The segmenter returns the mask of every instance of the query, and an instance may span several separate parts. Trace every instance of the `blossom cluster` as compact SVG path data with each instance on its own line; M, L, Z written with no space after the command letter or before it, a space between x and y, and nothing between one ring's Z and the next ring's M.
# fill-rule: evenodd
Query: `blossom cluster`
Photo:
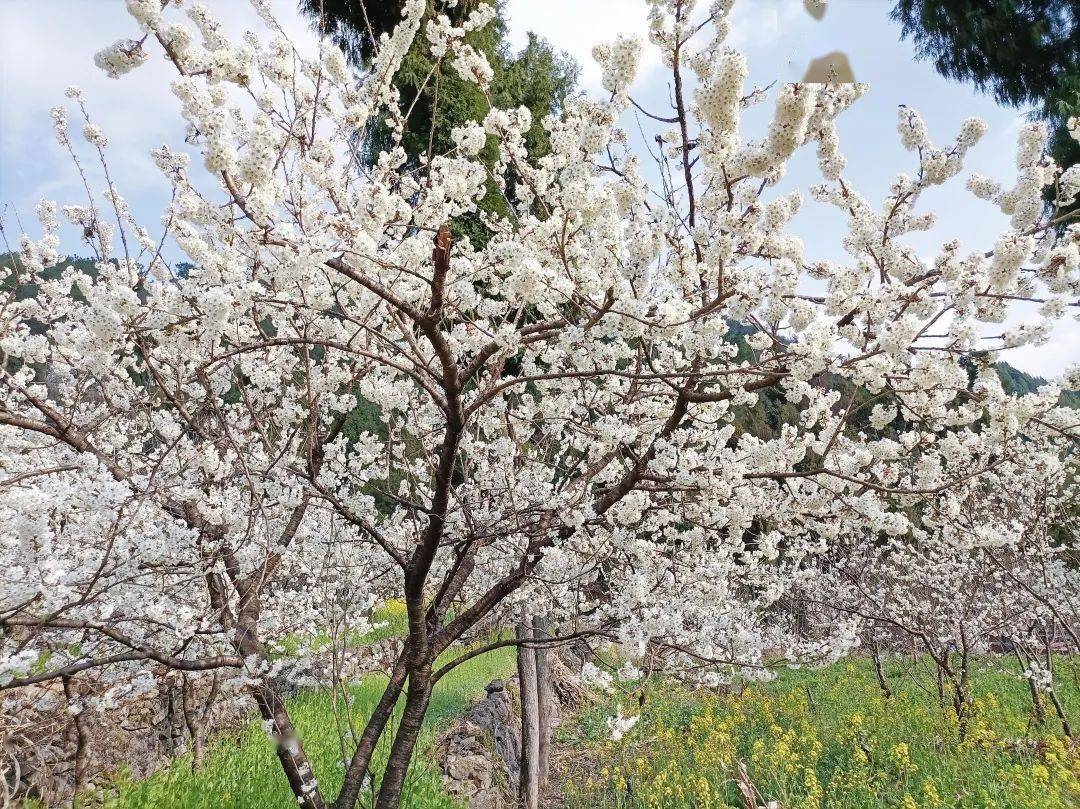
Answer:
M22 237L11 289L35 289L0 305L0 623L25 634L50 670L39 676L7 631L0 645L1 689L72 671L227 671L228 699L252 698L275 734L301 806L324 805L274 685L285 675L277 650L329 633L341 647L381 600L403 598L409 611L409 644L390 668L417 683L478 624L503 610L543 612L555 625L614 638L623 658L712 685L767 676L773 662L828 663L864 640L837 562L904 585L903 616L941 608L938 595L919 605L916 574L966 595L972 570L1002 593L1006 584L987 567L995 535L1009 539L1011 559L1054 561L1023 544L1003 500L991 498L984 526L970 508L990 491L1049 492L1067 477L1061 443L1077 440L1076 415L1059 405L1060 384L1006 396L992 368L996 351L1045 334L1080 295L1080 226L1056 227L1041 194L1064 174L1045 154L1045 131L1036 124L1021 131L1014 188L973 177L970 188L1011 216L1004 230L970 253L951 241L930 252L910 238L934 225L923 192L956 177L986 126L973 118L942 148L913 108L900 110L899 131L913 163L874 201L847 174L835 121L865 93L864 85L794 84L743 94L747 61L727 45L731 0L707 3L709 25L699 26L693 0L648 0L649 40L673 75L673 109L656 115L661 180L651 183L621 124L643 45L627 37L599 49L606 97L575 97L543 121L552 149L529 153L530 110L494 106L454 131L449 152L410 162L394 77L418 35L451 68L485 86L491 69L464 40L492 14L485 3L460 27L408 0L401 22L354 81L337 50L300 51L261 0L255 0L267 30L232 41L203 3L129 2L145 44L99 58L111 76L135 67L152 46L171 63L188 139L152 153L169 200L157 235L140 225L111 183L86 204L39 206L40 234ZM839 259L820 262L791 226L809 194L847 225ZM77 162L82 148L105 160L109 141L74 93L85 145L71 134L66 107L52 113L59 141ZM823 181L803 191L777 188L794 155L815 148ZM59 214L78 227L91 260L64 260ZM744 134L743 109L771 98L775 112L764 131ZM831 619L809 630L790 600L828 601ZM357 149L379 121L388 143L361 166ZM477 210L490 181L511 201L500 214ZM1014 329L986 328L1031 305L1039 319ZM749 428L765 404L783 412L768 432ZM462 217L483 226L485 239L454 238ZM1069 593L1076 575L1059 565L1056 582ZM952 559L943 549L959 545L971 564ZM635 718L618 717L612 731L627 732Z

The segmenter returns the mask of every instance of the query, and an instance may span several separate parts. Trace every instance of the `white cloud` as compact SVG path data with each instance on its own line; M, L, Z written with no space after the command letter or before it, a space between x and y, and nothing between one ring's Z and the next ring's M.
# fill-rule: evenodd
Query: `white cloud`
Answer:
M176 99L165 89L175 74L160 55L118 81L109 79L93 65L93 54L117 39L132 36L137 29L118 0L0 0L0 204L12 206L29 227L34 204L41 197L77 202L84 194L77 177L52 139L49 108L67 102L63 92L70 83L84 87L93 116L110 137L113 178L143 223L152 226L167 200L148 152L165 142L182 148L184 131ZM941 80L929 65L912 63L910 45L897 43L898 30L875 5L857 0L832 2L824 23L816 24L803 12L801 0L741 0L736 6L729 43L748 51L753 81L790 80L785 64L818 47L806 37L852 52L857 76L874 84L874 91L841 119L841 135L851 162L849 173L872 200L888 186L895 146L894 121L896 103L918 103L936 136L949 138L966 114L981 114L992 124L989 136L972 151L969 168L1009 182L1015 174L1013 153L1020 116L965 86ZM512 46L521 47L530 29L571 54L583 68L582 85L587 92L600 91L600 72L590 56L593 45L622 33L647 34L646 5L640 0L508 0ZM931 254L942 237L960 236L966 249L988 249L1004 225L991 206L969 199L959 184L928 199L928 207L942 212L951 232L931 234L916 247ZM1080 359L1080 323L1061 323L1048 346L1022 348L1007 353L1005 357L1026 370L1051 377ZM654 48L647 46L636 96L644 105L661 113L668 108L668 86ZM837 252L842 229L808 205L802 216L810 253ZM268 35L245 0L208 0L228 31L238 33L249 27ZM315 45L308 23L297 14L295 0L272 0L284 29L304 47ZM744 135L752 138L770 114L767 104L748 118ZM817 179L809 156L806 171L793 164L790 180L801 185ZM100 169L87 162L91 182L101 187Z
M118 39L138 36L137 27L121 2L81 2L77 0L4 0L0 5L0 201L15 206L24 217L42 195L71 200L84 195L81 184L52 137L49 110L56 105L70 105L63 92L71 84L84 90L91 115L109 138L110 170L123 195L140 211L139 201L155 199L162 186L148 153L163 143L183 145L184 129L178 102L167 89L176 72L155 45L147 45L151 58L142 67L118 79L110 79L92 63L95 53ZM234 0L210 4L226 31L238 35L248 28L269 35L249 3ZM315 38L290 1L277 5L283 29L302 47L314 47ZM99 187L103 178L93 162L86 163L91 182ZM72 128L78 128L72 112Z
M784 38L790 38L797 23L806 17L801 0L755 0L755 2L736 3L732 11L731 20L731 28L727 41L730 46L739 49L750 47L769 47Z
M593 47L600 42L610 41L620 34L637 34L646 42L648 29L645 4L634 0L510 0L507 4L512 46L518 49L525 44L528 32L536 33L573 57L582 69L580 80L581 87L590 93L602 91L601 72L591 55ZM643 77L661 64L654 48L647 48L639 73Z

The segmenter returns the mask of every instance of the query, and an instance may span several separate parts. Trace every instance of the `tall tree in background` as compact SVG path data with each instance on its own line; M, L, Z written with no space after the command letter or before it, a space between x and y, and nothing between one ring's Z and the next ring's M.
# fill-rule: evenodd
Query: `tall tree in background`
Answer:
M1015 106L1034 106L1034 114L1048 122L1052 157L1065 168L1080 162L1080 146L1066 131L1067 118L1080 114L1080 11L1075 0L898 0L891 16L903 26L903 36L914 40L919 57L931 59L939 73L948 78L973 82L980 90L990 92L999 103Z
M486 57L493 71L488 98L477 84L463 79L431 56L425 36L418 35L394 80L402 112L409 114L402 144L414 165L430 154L444 154L453 148L452 129L483 116L491 104L501 108L528 107L533 119L525 140L532 160L550 153L548 134L541 123L547 114L558 114L576 85L579 68L565 52L557 52L549 43L530 32L525 48L514 54L507 41L508 28L503 0L497 0L495 19L484 28L467 34L464 41ZM362 69L376 52L373 46L383 34L390 34L402 18L403 0L300 0L300 10L312 18L315 25L342 49L354 67ZM428 0L428 20L438 13L447 15L454 26L460 25L483 0L462 0L452 6L444 0ZM505 215L513 195L512 183L502 189L489 181L488 193L479 205L481 212ZM479 216L468 216L451 223L456 238L467 237L475 244L486 242L489 235ZM390 134L385 128L372 132L372 142L364 145L367 155L377 155L391 142ZM497 159L497 147L491 139L479 155L490 170Z

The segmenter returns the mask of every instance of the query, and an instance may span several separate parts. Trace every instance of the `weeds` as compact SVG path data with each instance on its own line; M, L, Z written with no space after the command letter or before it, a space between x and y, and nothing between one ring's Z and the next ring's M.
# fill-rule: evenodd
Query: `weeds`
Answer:
M1080 805L1080 750L1061 735L1060 725L1036 723L1026 685L1008 660L984 661L978 668L968 735L960 741L954 713L939 704L927 671L906 661L886 663L891 697L884 696L870 660L852 660L817 671L785 671L772 683L750 687L740 695L716 695L656 684L636 728L619 742L612 741L605 721L614 711L614 702L597 705L563 732L562 743L585 752L586 764L566 773L565 792L569 809L703 807L775 805L785 809L940 809L1069 809ZM1074 678L1061 678L1061 696L1072 716L1080 710L1080 692Z

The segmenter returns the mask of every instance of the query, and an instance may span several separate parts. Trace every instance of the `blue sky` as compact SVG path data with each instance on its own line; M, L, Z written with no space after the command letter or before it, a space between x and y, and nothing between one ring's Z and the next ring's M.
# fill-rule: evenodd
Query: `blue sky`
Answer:
M957 237L966 250L988 250L1006 226L1006 217L964 190L962 181L974 170L1009 184L1015 176L1015 141L1025 111L1001 107L969 85L942 80L928 63L915 61L912 43L900 41L900 28L889 19L890 0L830 0L825 18L817 22L804 11L802 0L739 0L729 41L748 56L751 72L748 85L800 80L810 60L836 49L847 53L856 78L870 84L872 91L839 119L839 135L849 163L846 175L872 203L881 199L897 171L915 171L914 159L901 149L896 133L896 108L900 103L919 108L937 142L951 141L965 117L976 114L989 122L989 133L970 153L964 173L947 186L926 193L922 209L938 212L938 228L911 240L926 258L934 255L942 241ZM20 231L16 216L34 233L33 206L42 196L64 202L80 201L83 193L77 177L52 138L48 109L64 101L64 87L76 83L86 91L91 111L110 138L113 177L142 223L156 224L166 199L148 150L164 143L183 148L183 129L176 100L165 90L170 70L154 55L145 66L117 82L92 66L95 51L136 31L120 0L3 0L0 4L0 203L9 240ZM639 0L507 0L513 43L521 44L531 29L571 54L582 67L582 87L587 91L599 90L599 73L589 56L593 44L622 32L645 33L645 4ZM1015 348L1003 357L1026 371L1052 377L1080 359L1080 324L1073 320L1059 324L1048 346ZM837 212L814 203L808 202L792 224L813 258L842 259L843 220ZM666 76L656 57L649 55L631 95L645 106L665 115L668 95ZM245 0L207 0L227 28L239 32L257 23ZM820 181L811 150L795 157L780 191ZM278 17L301 44L315 42L291 0L275 0ZM743 121L743 136L761 135L772 113L768 102L753 110ZM89 168L92 183L100 173Z

